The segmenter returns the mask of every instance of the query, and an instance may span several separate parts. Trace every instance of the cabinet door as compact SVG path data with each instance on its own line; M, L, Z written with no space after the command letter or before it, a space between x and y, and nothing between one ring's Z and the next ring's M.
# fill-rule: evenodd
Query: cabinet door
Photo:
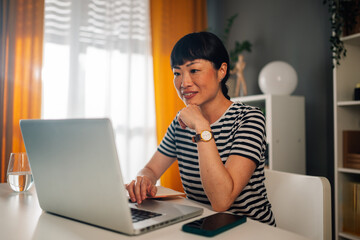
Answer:
M266 126L268 149L268 157L267 159L269 168L275 170L297 173L305 174L306 171L305 166L305 102L304 97L300 96L278 95L256 95L252 96L233 98L232 101L239 101L252 106L259 107L263 112L266 118Z

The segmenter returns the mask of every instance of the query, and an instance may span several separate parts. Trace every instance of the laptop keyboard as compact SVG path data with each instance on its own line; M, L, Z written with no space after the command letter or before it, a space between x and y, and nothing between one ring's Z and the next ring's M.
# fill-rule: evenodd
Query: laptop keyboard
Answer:
M162 214L157 213L144 210L139 209L131 208L131 212L132 218L133 223L137 222L151 218L158 217L156 216L161 216Z

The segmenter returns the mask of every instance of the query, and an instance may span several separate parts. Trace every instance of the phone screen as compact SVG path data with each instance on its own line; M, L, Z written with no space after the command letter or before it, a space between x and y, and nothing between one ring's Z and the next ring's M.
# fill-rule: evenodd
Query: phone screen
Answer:
M194 221L186 224L183 226L183 230L189 232L207 236L212 236L219 233L238 225L246 221L246 217L232 214L228 213L217 213L212 215L211 215Z

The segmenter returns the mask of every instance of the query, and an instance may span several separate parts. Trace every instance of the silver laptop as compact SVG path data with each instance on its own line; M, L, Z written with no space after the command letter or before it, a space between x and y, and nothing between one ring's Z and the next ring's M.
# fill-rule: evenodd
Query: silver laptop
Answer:
M32 170L40 207L45 211L130 235L136 235L203 214L202 208L173 204L165 201L145 200L141 205L129 203L120 168L114 137L112 125L109 119L67 119L65 120L21 120L20 125L26 149ZM153 213L144 215L149 218L143 220L132 220L132 213L143 210Z

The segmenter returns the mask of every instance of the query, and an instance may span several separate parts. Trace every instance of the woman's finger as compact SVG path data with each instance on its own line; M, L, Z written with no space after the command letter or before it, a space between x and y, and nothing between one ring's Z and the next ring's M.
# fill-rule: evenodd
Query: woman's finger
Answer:
M147 196L147 186L148 184L145 178L143 177L140 185L141 195L141 200L145 200Z
M134 192L134 186L135 180L134 180L128 184L126 184L126 188L129 194L130 200L133 202L137 201L136 200L136 198Z
M135 186L135 197L138 204L141 204L142 200L141 191L141 187L142 177L138 176L136 179Z
M178 119L179 123L182 129L186 129L187 126L186 125L179 117Z
M149 186L148 195L151 197L155 197L157 192L157 187L155 185L151 184L150 188Z

